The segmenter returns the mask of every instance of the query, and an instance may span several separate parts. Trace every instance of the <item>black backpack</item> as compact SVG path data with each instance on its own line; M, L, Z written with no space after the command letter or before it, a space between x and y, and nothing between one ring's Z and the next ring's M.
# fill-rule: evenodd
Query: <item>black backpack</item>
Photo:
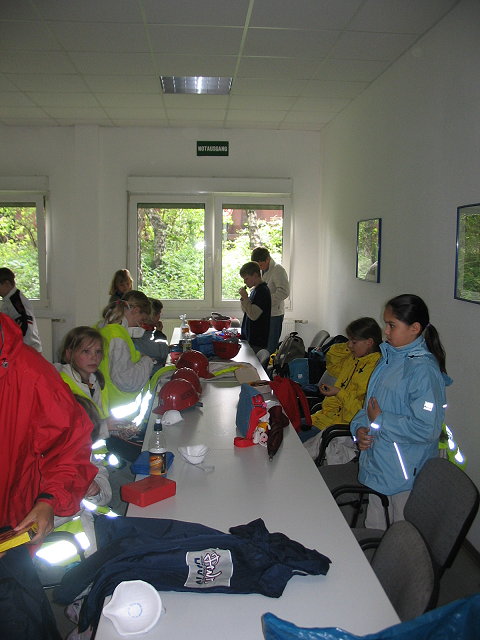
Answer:
M327 339L319 349L311 348L308 350L309 380L309 384L317 384L326 369L326 355L331 346L338 343L348 342L348 338L342 335L337 335L328 339Z
M303 339L299 336L297 332L292 332L281 343L274 357L273 366L273 373L284 377L288 377L288 363L297 358L304 358L306 353Z

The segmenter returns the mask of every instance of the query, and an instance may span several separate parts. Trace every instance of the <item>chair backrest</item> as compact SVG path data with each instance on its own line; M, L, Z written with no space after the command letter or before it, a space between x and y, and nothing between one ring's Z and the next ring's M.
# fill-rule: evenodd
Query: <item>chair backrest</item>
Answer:
M436 579L431 557L427 545L414 525L407 521L396 521L384 534L372 560L372 566L383 588L402 622L416 617L424 613L432 602L436 591Z
M311 348L316 348L322 346L325 341L331 335L325 330L320 330L313 338L310 345Z
M256 354L259 361L263 368L269 363L270 353L268 349L261 349Z
M450 566L469 529L478 509L479 503L479 492L467 474L445 458L434 458L427 461L418 475L404 509L404 517L419 530L429 547L436 568L440 575L446 567Z

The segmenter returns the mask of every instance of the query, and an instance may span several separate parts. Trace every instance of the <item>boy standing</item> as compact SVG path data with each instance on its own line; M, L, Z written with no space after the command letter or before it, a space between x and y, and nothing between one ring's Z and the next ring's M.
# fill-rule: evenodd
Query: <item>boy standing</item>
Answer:
M268 343L271 311L271 298L270 291L267 284L262 280L259 265L255 262L248 262L243 265L240 270L240 274L246 286L239 289L241 307L244 313L241 330L242 338L246 339L255 353L263 349L267 348ZM246 287L251 289L249 296L246 290Z
M33 312L30 301L26 298L16 286L14 273L9 268L0 268L0 295L3 299L3 304L0 311L11 317L21 328L24 342L31 346L39 352L42 352L42 347L38 332L37 324Z
M257 262L260 266L262 278L267 284L270 290L272 303L268 349L270 353L276 352L279 344L284 316L285 300L290 295L290 288L287 274L283 266L275 262L271 256L268 249L264 247L257 247L252 251L251 260Z

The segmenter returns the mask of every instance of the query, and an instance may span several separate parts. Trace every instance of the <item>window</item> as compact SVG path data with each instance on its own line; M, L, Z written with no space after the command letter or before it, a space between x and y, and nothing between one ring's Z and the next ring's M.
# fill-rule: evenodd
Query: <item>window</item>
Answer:
M15 274L17 287L29 298L37 302L37 306L47 306L46 279L45 207L45 200L43 194L0 192L0 266L10 268Z
M282 262L284 209L283 205L227 204L223 203L222 208L222 270L221 274L222 290L222 301L238 299L239 278L238 273L240 266L250 260L252 249L259 246L264 246L268 248L273 259L277 262Z
M180 313L195 313L197 317L209 315L212 310L236 309L238 305L238 289L243 284L239 274L240 265L250 260L252 248L260 245L268 247L275 261L281 262L288 270L289 240L288 228L289 200L285 195L263 196L204 193L200 195L130 194L129 209L129 267L136 276L137 287L148 295L168 302L167 315L174 316Z

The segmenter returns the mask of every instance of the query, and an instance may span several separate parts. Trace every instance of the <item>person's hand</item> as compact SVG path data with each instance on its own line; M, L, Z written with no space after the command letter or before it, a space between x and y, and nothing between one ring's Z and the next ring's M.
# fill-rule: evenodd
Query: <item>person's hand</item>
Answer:
M89 487L86 493L85 497L89 497L97 495L100 491L100 487L94 479Z
M244 286L239 289L239 294L242 300L244 300L248 299L248 295L247 290L245 286Z
M46 536L54 529L54 513L52 505L46 502L38 501L34 506L30 512L25 517L14 529L16 531L20 530L33 521L37 524L38 528L37 532L31 541L31 544L40 544Z
M156 330L160 331L161 333L163 330L163 322L161 321L157 321L154 326Z
M373 397L369 399L367 407L367 412L370 422L374 422L377 416L381 414L381 409L379 406L375 397Z
M359 427L356 432L356 439L358 448L360 451L365 450L371 447L373 442L374 436L369 435L369 427Z
M332 385L322 384L319 388L321 393L325 396L330 397L330 396L334 396L338 394L340 390L341 389Z

